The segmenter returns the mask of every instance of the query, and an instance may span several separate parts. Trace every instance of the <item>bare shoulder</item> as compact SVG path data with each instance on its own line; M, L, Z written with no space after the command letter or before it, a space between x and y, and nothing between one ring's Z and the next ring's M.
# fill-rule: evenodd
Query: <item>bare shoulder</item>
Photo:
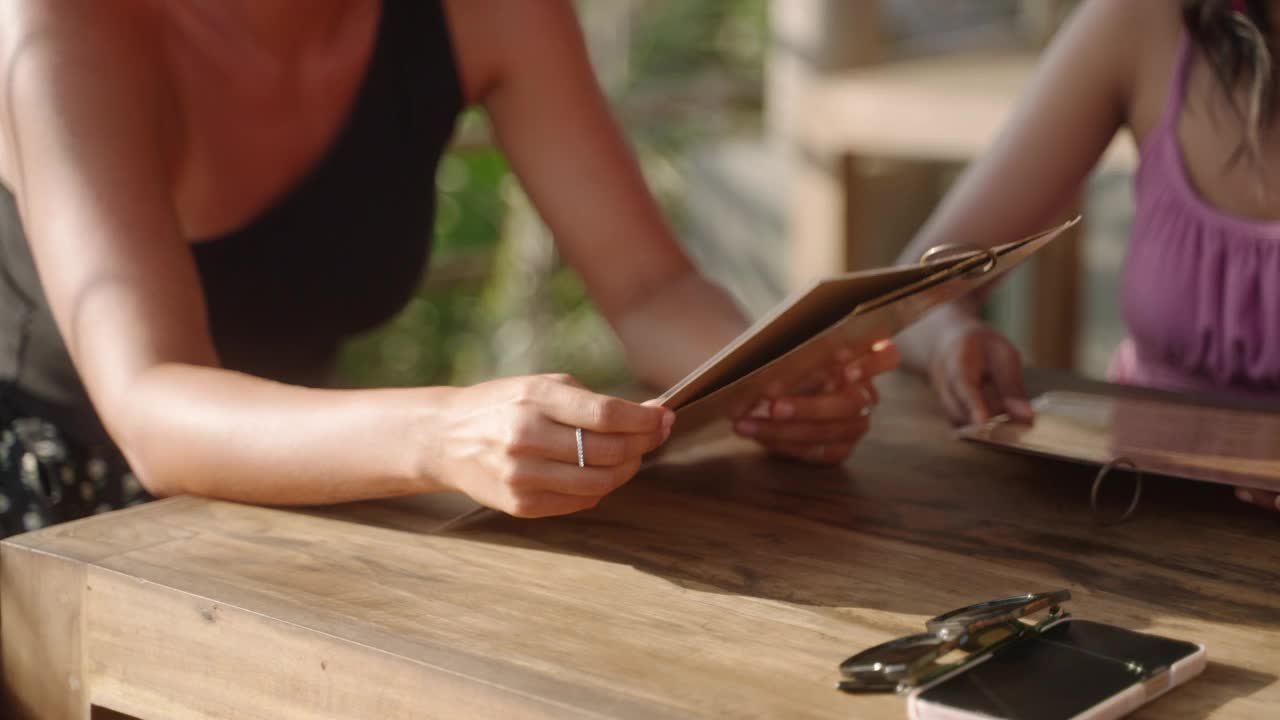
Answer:
M1165 0L1090 0L1094 3L1106 6L1107 16L1117 24L1117 39L1127 39L1125 46L1133 53L1140 68L1150 65L1160 65L1162 60L1166 64L1176 48L1182 31L1182 4Z
M1054 43L1050 54L1063 64L1086 72L1088 77L1077 78L1078 82L1104 83L1127 124L1138 130L1150 123L1151 106L1161 102L1171 63L1177 45L1181 24L1181 4L1167 0L1084 0L1076 10Z
M1166 0L1084 0L1070 23L1079 33L1087 35L1092 49L1125 68L1138 72L1164 49L1176 45L1180 24L1180 4Z
M526 65L554 62L557 57L572 50L578 42L579 29L573 5L569 0L541 0L537 2L507 2L503 0L446 0L445 7L467 98L471 102L480 102L512 72L522 70Z
M1083 0L1078 11L1081 15L1087 15L1100 27L1109 27L1116 37L1125 36L1136 42L1141 42L1146 34L1155 29L1164 29L1177 26L1181 12L1181 3L1164 0Z
M86 50L110 50L121 52L131 47L141 48L140 40L156 30L155 15L145 3L86 3L73 0L0 0L0 60L7 65L25 53L76 48L77 44L88 43Z
M1106 6L1104 10L1108 19L1116 25L1115 42L1119 43L1129 76L1125 101L1127 122L1139 142L1157 122L1165 102L1183 28L1181 3L1164 0L1091 0L1093 4Z
M159 55L160 42L154 31L154 19L145 10L145 3L86 3L73 0L0 0L0 180L15 190L19 186L24 124L47 121L70 129L86 117L126 117L135 122L148 112L157 121L168 78Z
M501 13L491 0L445 0L444 6L466 104L479 104L496 84L501 61L501 38L494 30L494 21L501 18ZM527 3L517 3L517 8Z

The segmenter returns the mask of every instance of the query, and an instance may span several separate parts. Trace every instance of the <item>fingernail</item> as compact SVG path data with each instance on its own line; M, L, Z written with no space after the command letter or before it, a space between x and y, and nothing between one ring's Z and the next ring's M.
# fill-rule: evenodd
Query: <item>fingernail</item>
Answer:
M795 413L795 407L792 402L785 400L779 400L774 403L773 408L773 417L777 419L785 419L793 417Z
M665 442L670 436L672 431L670 426L668 426L663 428L662 434L662 438L661 442Z
M763 399L757 402L757 403L748 415L750 417L760 419L767 419L770 415L770 404L768 400Z
M862 378L862 366L854 364L847 367L845 373L846 380L851 383L856 382Z
M1253 496L1249 491L1243 488L1236 488L1235 495L1241 502L1253 504ZM1280 504L1280 498L1276 501Z
M735 429L738 434L748 437L753 437L759 432L760 428L759 423L746 420L738 422L735 426Z
M872 352L882 352L888 349L891 345L891 340L886 339L875 342L871 347Z
M662 420L662 428L668 432L675 422L676 417L673 411L668 410L664 414Z

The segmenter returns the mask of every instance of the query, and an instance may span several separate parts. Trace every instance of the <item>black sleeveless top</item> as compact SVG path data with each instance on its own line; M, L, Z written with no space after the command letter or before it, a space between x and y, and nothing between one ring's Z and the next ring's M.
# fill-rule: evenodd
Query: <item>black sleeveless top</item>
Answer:
M353 107L339 135L302 179L267 209L238 230L191 246L206 300L213 340L223 367L294 384L314 386L327 383L337 347L344 338L386 320L409 300L426 267L435 207L435 171L463 102L444 11L439 0L383 0L375 47ZM10 411L45 416L83 443L101 445L107 440L51 317L11 193L0 185L0 377Z

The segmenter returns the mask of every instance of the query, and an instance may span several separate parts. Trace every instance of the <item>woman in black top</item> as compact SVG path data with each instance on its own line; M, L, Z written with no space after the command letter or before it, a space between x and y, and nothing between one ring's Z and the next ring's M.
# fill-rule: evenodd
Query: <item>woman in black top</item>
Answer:
M127 503L134 496L191 493L257 503L306 504L445 490L461 490L483 504L524 517L583 510L632 476L643 454L666 440L673 418L669 411L591 393L564 376L514 377L473 386L360 391L320 390L341 339L387 319L408 299L425 265L434 208L434 171L461 107L484 105L502 148L594 300L619 334L635 372L658 386L672 383L743 329L744 321L728 299L694 270L662 221L593 81L569 0L194 0L190 2L84 3L71 0L15 0L0 7L0 371L6 416L50 418L76 447L118 449L137 479L91 464L87 478L0 488L0 531L8 533ZM825 392L772 402L770 416L741 422L738 429L777 453L817 462L842 461L865 430L862 384L897 361L892 349L844 362L859 378L828 383ZM583 428L587 467L578 467L575 427ZM15 498L51 500L35 510Z

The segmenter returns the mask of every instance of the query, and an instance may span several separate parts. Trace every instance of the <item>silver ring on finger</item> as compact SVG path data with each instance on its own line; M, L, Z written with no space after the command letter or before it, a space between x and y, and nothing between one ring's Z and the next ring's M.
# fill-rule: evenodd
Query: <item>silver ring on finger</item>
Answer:
M859 411L860 416L864 418L869 417L872 413L875 407L874 397L870 389L864 384L858 384L857 387L863 397L864 401Z
M585 459L583 434L583 429L580 427L575 427L575 434L577 458L577 465L580 469L585 467Z

